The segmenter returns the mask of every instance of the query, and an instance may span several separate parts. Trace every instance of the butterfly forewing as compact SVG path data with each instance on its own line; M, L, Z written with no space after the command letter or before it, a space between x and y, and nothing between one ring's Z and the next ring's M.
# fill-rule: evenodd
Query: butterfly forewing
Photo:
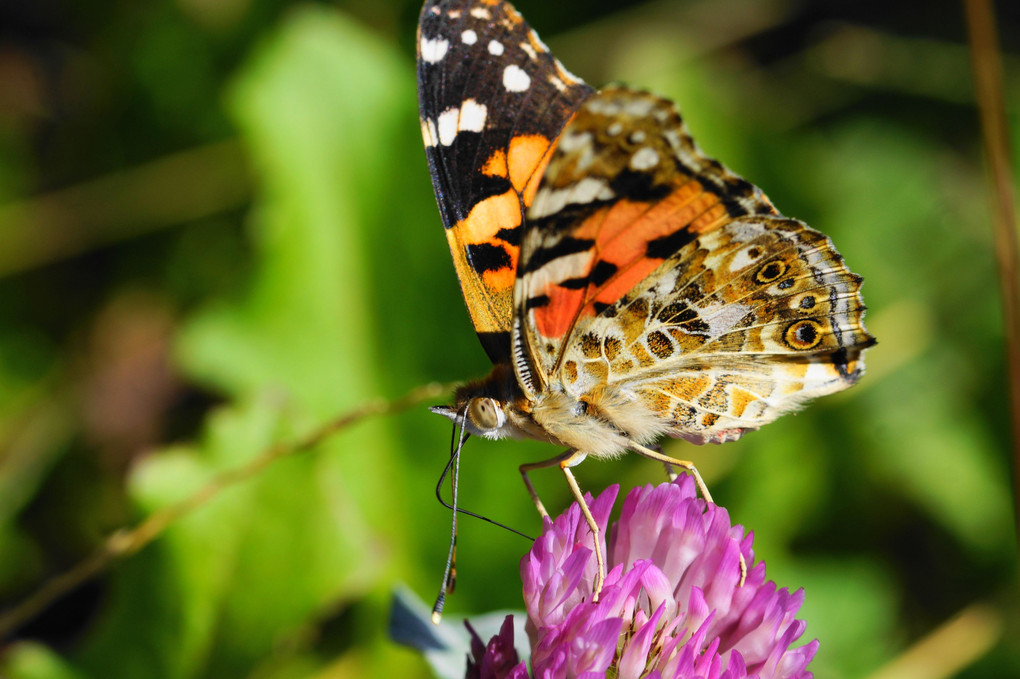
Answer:
M712 230L740 215L775 213L763 193L698 151L671 103L647 93L614 88L601 91L586 101L560 139L528 215L530 226L525 236L524 255L517 275L521 281L520 299L541 372L551 374L559 358L559 351L549 351L550 344L559 349L568 332L622 298L653 273L663 262L700 233Z
M421 125L428 163L458 277L475 328L489 356L495 363L509 361L509 334L513 320L512 297L525 209L531 202L555 140L579 104L593 91L563 67L509 3L454 0L425 3L419 22L417 66Z

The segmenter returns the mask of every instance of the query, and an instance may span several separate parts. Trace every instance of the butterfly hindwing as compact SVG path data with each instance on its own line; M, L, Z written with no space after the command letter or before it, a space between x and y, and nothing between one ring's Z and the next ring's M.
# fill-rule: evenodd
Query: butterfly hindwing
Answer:
M614 390L639 398L671 434L699 441L727 439L772 420L810 398L850 386L864 368L859 354L873 341L863 327L859 277L849 271L827 237L797 221L780 216L762 192L699 151L686 132L672 104L651 94L615 88L597 93L585 103L563 133L528 214L529 224L522 247L515 302L522 320L515 341L519 379L539 391L553 384L579 399L614 398Z
M531 202L557 136L581 102L592 92L591 88L564 69L513 7L506 2L470 0L426 2L419 21L417 69L421 125L428 163L456 269L472 321L486 351L495 363L509 359L509 334L513 318L512 298L525 210Z
M564 347L559 378L570 393L589 393L600 388L623 389L636 395L662 420L672 423L669 433L698 441L734 439L741 431L757 428L813 398L852 386L863 371L862 351L874 342L863 326L864 307L859 294L861 278L848 270L828 238L795 220L776 216L743 217L702 235L682 248L636 288L584 325Z

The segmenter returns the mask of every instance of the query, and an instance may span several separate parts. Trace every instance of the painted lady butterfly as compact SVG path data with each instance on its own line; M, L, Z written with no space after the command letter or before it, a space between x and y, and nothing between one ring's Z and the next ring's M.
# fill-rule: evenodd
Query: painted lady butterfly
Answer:
M453 406L433 408L474 434L493 439L510 436L539 439L569 449L553 459L520 467L526 484L541 512L545 513L526 475L530 469L559 465L583 509L587 508L570 468L590 456L606 459L629 450L695 471L690 463L669 458L645 446L664 433L698 443L732 441L819 396L851 387L864 372L863 351L875 342L862 323L861 278L846 267L829 239L801 222L781 215L759 189L701 152L687 132L673 103L649 93L616 86L596 91L565 69L511 5L497 0L429 0L420 14L417 67L421 124L428 163L458 277L477 334L495 366L489 377L458 389ZM596 597L604 573L600 553Z

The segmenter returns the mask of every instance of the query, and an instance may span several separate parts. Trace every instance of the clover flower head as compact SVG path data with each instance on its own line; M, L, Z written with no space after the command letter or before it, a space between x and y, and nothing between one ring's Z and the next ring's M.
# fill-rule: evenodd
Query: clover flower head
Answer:
M624 502L620 519L613 525L608 549L601 539L597 545L577 503L553 521L546 519L543 532L521 564L531 646L532 676L542 679L605 677L608 671L621 679L662 679L697 678L702 679L787 678L808 679L813 676L806 668L817 650L818 640L791 649L807 625L795 617L805 597L802 590L791 593L765 580L765 562L754 563L752 536L730 522L727 510L696 498L694 481L686 474L674 482L634 489ZM477 639L475 665L484 671L469 676L483 679L526 678L524 663L516 664L511 627L505 621L503 629L483 650ZM604 536L619 487L612 486L588 504ZM592 599L596 569L595 548L604 550L608 571L598 603ZM741 554L748 567L745 581L741 584ZM501 668L486 673L484 667Z

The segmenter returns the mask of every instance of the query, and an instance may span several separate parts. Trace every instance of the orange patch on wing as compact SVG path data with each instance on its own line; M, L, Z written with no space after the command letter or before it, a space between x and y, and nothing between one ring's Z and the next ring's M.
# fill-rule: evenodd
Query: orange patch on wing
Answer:
M609 209L596 212L577 228L577 237L596 239L596 249L613 256L604 258L620 267L636 257L643 256L648 242L671 234L685 228L695 233L702 233L715 227L721 217L726 217L727 213L715 195L705 191L698 181L691 180L686 182L661 201L653 205L622 200Z
M658 267L663 260L646 257L648 243L686 229L694 233L703 233L718 227L729 219L727 211L714 194L707 192L699 182L691 179L678 186L671 194L655 205L622 201L606 211L594 214L577 231L587 237L596 238L597 248L604 255L599 258L618 267L617 273L588 300L605 304L613 304L635 287Z
M558 339L563 337L570 329L574 325L577 311L583 301L584 290L573 290L551 285L546 293L550 301L544 306L538 307L533 310L535 326L541 336L548 339Z
M706 391L711 384L711 380L707 377L702 376L700 377L681 377L668 383L666 389L678 399L688 402L694 402L696 398Z
M702 233L708 230L707 225L702 220L704 215L720 207L725 215L725 210L716 195L703 190L698 182L694 181L688 183L685 187L692 185L690 193L686 191L674 193L661 202L650 218L665 228L665 233L673 233L681 228L686 228L695 233Z
M606 239L600 238L600 249L603 254L601 258L621 268L638 258L645 257L648 242L683 228L681 224L668 223L655 217L657 205L650 208L647 203L632 203L622 201L612 207L604 219L602 229L606 234Z
M486 161L482 168L482 173L491 176L507 177L507 154L505 150L501 149L497 149Z
M746 409L749 404L760 399L756 394L738 387L733 387L730 392L731 398L731 405L732 415L738 418L743 416Z
M478 244L490 242L501 229L513 228L521 224L522 217L518 197L514 191L508 191L502 194L491 196L475 204L467 216L456 224L450 231L464 244Z
M515 191L523 196L526 205L530 205L545 169L551 157L552 144L549 139L541 135L524 135L512 138L508 150L498 149L493 152L481 167L482 174L508 178Z
M483 199L474 205L467 216L448 231L452 250L463 252L470 245L492 244L504 248L509 258L509 264L498 269L485 271L480 274L482 284L490 293L513 289L520 249L495 237L502 229L512 229L522 225L521 200L522 195L526 206L533 198L551 154L552 142L542 135L526 135L512 138L508 150L496 149L485 161L480 169L483 174L509 178L512 190ZM454 257L461 280L479 275L471 270L465 256Z
M511 139L507 160L508 174L502 176L508 176L514 189L523 196L525 205L530 205L542 176L551 156L552 143L549 139L541 135L522 135Z
M730 220L729 214L726 207L717 202L691 222L690 227L691 231L698 233L703 233L711 231L719 227Z
M508 252L511 262L510 266L504 267L497 270L493 270L485 271L482 277L486 285L493 289L500 290L512 290L514 285L516 276L517 254L517 249L513 248Z
M522 218L517 194L511 190L499 195L489 197L477 203L465 218L447 232L453 252L466 250L467 246L492 243L504 248L509 258L509 264L499 269L484 271L481 276L484 285L491 291L501 291L513 288L519 253L519 249L496 238L496 234L503 229L511 229L520 225ZM461 266L470 268L465 259L463 265L455 255L458 274L463 282L465 277L460 270Z
M588 275L600 261L614 265L618 271L600 288L572 289L550 284L540 293L549 297L549 303L533 310L536 328L543 337L554 339L562 338L580 318L595 315L593 302L612 305L638 285L662 264L663 259L647 257L648 243L686 229L694 233L703 233L719 227L729 219L728 213L716 195L707 191L698 180L684 178L664 200L653 204L622 199L611 206L596 211L572 229L572 237L593 240L595 254L586 270L577 272L577 277ZM509 172L512 184L517 188L527 181L526 204L530 204L546 164L551 147L543 136L520 137L521 146L518 152L511 146Z
M609 305L614 304L636 286L662 264L662 260L643 258L632 262L618 273L606 284L599 290L593 301Z
M596 251L603 252L609 247L611 242L626 229L636 223L643 213L648 210L649 204L642 202L634 202L623 199L609 207L599 209L583 221L574 231L574 237L594 240Z

